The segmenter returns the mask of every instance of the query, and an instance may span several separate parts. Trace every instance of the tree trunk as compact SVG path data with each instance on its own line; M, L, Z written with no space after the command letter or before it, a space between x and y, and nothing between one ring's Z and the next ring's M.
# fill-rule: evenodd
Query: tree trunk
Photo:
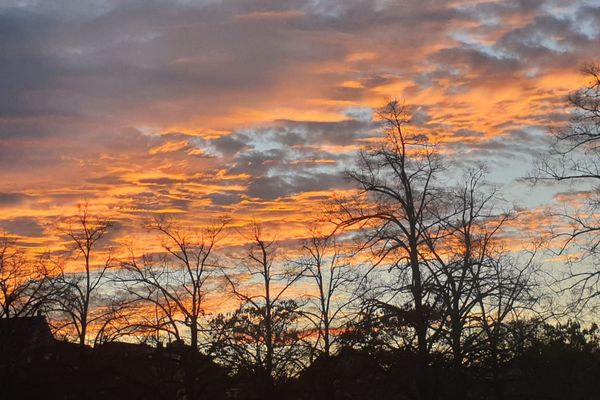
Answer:
M430 400L430 389L428 372L428 362L427 331L427 320L424 314L424 308L422 302L422 291L421 272L419 267L419 263L415 245L415 251L411 252L410 256L410 260L412 276L412 293L414 302L415 314L414 326L417 338L417 386L420 400Z

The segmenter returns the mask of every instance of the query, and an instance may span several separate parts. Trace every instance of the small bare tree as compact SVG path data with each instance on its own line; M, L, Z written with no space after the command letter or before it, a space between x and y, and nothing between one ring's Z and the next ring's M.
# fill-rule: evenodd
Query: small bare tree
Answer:
M540 305L541 297L537 289L536 275L538 271L535 262L536 249L528 253L524 251L521 256L512 255L508 252L498 251L494 256L489 258L486 270L476 282L476 294L479 304L474 314L477 318L473 327L481 333L473 345L479 350L479 360L484 366L488 366L492 372L493 388L499 398L503 390L500 375L500 369L502 365L514 351L515 344L510 341L511 335L519 323L529 319L533 321L537 317L545 317L540 312ZM531 331L525 336L532 336L536 325L530 324Z
M240 308L231 315L219 315L213 321L213 351L218 359L238 371L252 372L259 380L259 389L265 398L272 398L275 383L300 370L303 365L302 352L299 344L303 341L303 336L297 325L300 315L299 305L296 301L285 298L286 292L302 277L302 271L285 269L277 254L276 242L272 240L265 240L260 227L255 224L252 230L252 241L248 249L247 256L242 260L239 273L235 276L229 274L225 275L233 293L241 302Z
M203 331L207 296L219 286L214 279L215 272L221 270L215 248L224 231L227 221L224 219L215 225L204 228L198 235L194 235L167 221L158 219L149 227L160 234L162 251L158 254L146 254L138 257L132 252L131 257L123 263L118 279L127 292L131 302L138 305L138 312L145 314L141 319L137 318L133 324L137 331L152 336L158 345L164 336L181 341L189 340L190 346L185 349L181 360L184 373L184 387L187 398L196 398L201 388L201 384L198 360L200 343L200 335Z
M504 226L518 217L514 213L498 210L498 198L495 188L488 188L484 181L484 167L469 170L460 185L451 192L451 208L443 219L443 228L431 242L428 249L429 285L436 294L440 319L434 336L441 350L448 349L453 363L453 373L455 381L452 387L454 397L461 399L467 397L464 367L481 360L483 354L496 375L500 361L497 357L500 331L511 323L520 320L525 311L529 311L527 318L534 316L537 299L533 292L535 266L533 262L535 251L524 264L503 247L503 236L507 233Z
M118 281L124 285L132 300L145 307L151 307L151 317L138 321L139 327L152 328L178 340L189 339L191 349L196 353L199 348L199 335L202 330L202 324L206 309L205 301L210 291L215 289L214 273L220 270L215 248L224 231L226 224L225 220L213 226L206 227L197 237L171 223L157 220L151 226L162 238L161 246L164 251L159 254L148 254L138 257L132 254L129 260L123 262ZM186 334L180 331L183 327L187 330Z
M350 263L349 254L345 254L339 243L337 237L331 234L324 234L315 227L313 227L309 238L304 241L302 248L303 255L295 262L303 272L303 277L308 279L308 285L312 288L312 292L306 295L310 299L309 304L305 305L303 313L313 327L317 337L314 341L315 349L321 354L330 355L341 331L353 314L349 312L349 306L358 299L356 286L359 280L359 275Z
M495 279L489 268L497 250L497 246L503 225L514 218L513 213L497 212L496 207L496 189L484 191L484 166L469 170L459 186L448 192L451 204L446 216L439 218L443 222L441 230L429 241L429 245L423 257L429 259L427 265L430 271L428 275L428 286L435 292L440 320L436 333L437 339L450 348L455 368L462 368L465 358L472 349L473 338L471 329L482 296L489 294L477 290L485 279Z
M88 335L90 328L98 321L107 317L100 306L102 302L101 287L107 283L106 275L108 270L113 266L113 259L109 251L102 261L96 262L94 257L99 250L100 243L113 224L107 219L90 214L87 204L79 205L79 214L67 221L67 225L62 231L72 243L76 261L82 261L77 268L71 272L63 268L60 274L52 279L55 291L60 294L54 297L55 311L58 315L56 330L74 330L77 341L83 347L88 341Z

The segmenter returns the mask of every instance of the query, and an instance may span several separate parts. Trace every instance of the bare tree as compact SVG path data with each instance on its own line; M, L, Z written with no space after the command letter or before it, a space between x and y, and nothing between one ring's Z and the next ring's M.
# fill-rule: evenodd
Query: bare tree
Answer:
M143 306L151 308L150 318L138 320L138 326L145 328L152 328L178 340L189 339L191 349L196 353L199 348L199 335L202 330L202 324L206 309L205 301L210 291L215 289L214 273L220 270L214 248L224 232L226 224L225 220L213 226L206 227L197 237L172 224L158 220L150 227L161 235L163 252L159 254L148 254L138 257L132 254L129 260L123 263L118 281L124 284L132 299ZM181 332L182 327L187 329L186 335Z
M533 243L531 250L523 249L517 253L504 248L505 235L513 240L505 226L518 219L517 213L498 211L496 188L486 189L483 168L468 171L462 184L453 191L452 211L448 213L451 217L445 218L443 233L435 238L437 243L429 248L432 258L428 264L431 269L430 278L433 282L442 313L436 335L442 347L449 347L457 381L452 385L455 398L461 399L466 397L463 366L476 364L491 367L495 396L501 399L502 391L500 385L499 372L503 362L508 359L509 349L512 345L508 340L514 327L520 322L543 316L541 297L537 290L537 266L535 259L540 243Z
M436 294L440 319L434 336L441 350L448 349L453 363L453 374L456 380L452 387L454 398L461 399L466 397L463 367L478 362L484 353L496 372L499 365L498 352L499 334L508 324L518 320L528 311L527 318L533 317L538 298L534 294L534 280L535 266L533 262L535 251L530 254L527 262L523 263L503 248L503 235L508 234L503 227L517 218L515 213L498 210L498 199L495 187L487 189L484 179L484 167L469 170L460 185L451 192L451 209L446 213L450 216L442 218L443 228L431 242L428 251L430 259L427 263L430 271L428 284Z
M159 344L163 337L174 338L182 343L189 339L189 347L179 349L183 352L181 361L184 373L184 387L187 398L196 398L201 389L201 373L198 362L199 357L200 335L203 331L207 296L219 286L214 278L215 272L220 270L215 248L224 231L227 221L224 219L215 225L204 228L198 235L194 235L168 221L158 219L149 227L160 234L162 251L158 254L145 254L137 258L132 250L130 259L123 263L117 281L123 285L132 304L137 304L137 311L144 315L134 320L132 325L137 333L142 332Z
M35 315L39 311L45 310L49 304L52 293L50 281L53 270L44 255L33 259L27 256L23 250L17 247L15 241L4 235L0 240L0 318L11 318Z
M309 286L313 288L312 293L305 295L311 300L304 308L303 314L308 320L317 336L315 340L315 348L322 354L329 356L338 338L338 334L348 322L353 313L349 313L349 306L357 300L358 291L356 287L359 277L356 270L350 263L349 254L345 254L338 242L338 238L332 234L325 235L315 227L313 227L309 238L304 241L302 248L303 255L295 262L303 272L303 277L308 278Z
M213 320L215 352L217 358L239 371L249 370L258 377L264 398L270 399L273 395L274 384L302 368L302 359L299 344L303 338L297 324L300 313L297 301L285 298L286 293L294 283L301 278L302 272L284 268L277 254L276 241L265 240L260 227L255 224L252 230L252 242L248 249L247 256L242 260L240 273L236 276L227 273L226 277L234 294L241 303L240 308L230 316L221 315Z
M538 172L531 178L537 180L550 180L554 181L600 179L599 149L598 144L600 140L600 65L586 65L582 71L588 76L588 82L585 86L571 94L568 99L573 111L570 123L565 127L551 129L554 140L548 156L538 161Z
M90 214L87 204L79 205L79 214L68 221L66 227L62 231L69 239L73 246L77 261L82 261L78 268L71 272L63 268L60 274L52 279L54 288L60 295L55 296L54 301L57 306L55 310L58 314L59 318L57 330L73 329L78 342L83 347L88 341L88 331L96 322L106 317L104 310L99 306L102 302L100 290L103 285L107 283L106 274L113 264L113 259L110 252L99 263L93 258L99 250L100 242L113 224L107 219Z
M537 267L535 263L536 250L525 252L519 257L500 251L493 257L489 258L487 270L476 283L476 296L479 303L474 315L477 316L474 326L481 334L475 344L479 351L479 361L491 369L494 389L498 398L501 398L502 384L499 371L503 363L513 351L515 344L510 341L511 334L520 322L541 316L539 306L541 298L538 292L536 279ZM531 337L533 331L526 335ZM535 328L535 323L530 326Z
M478 290L484 279L495 279L489 268L496 251L503 225L515 217L510 213L496 211L496 189L484 191L484 166L469 170L460 185L448 193L452 203L446 217L439 217L443 223L442 228L430 241L424 258L428 258L428 286L435 292L438 304L436 308L440 310L440 321L435 334L451 349L452 358L456 368L461 368L474 339L469 335L473 320L476 316L481 297L489 294Z
M432 232L438 229L440 210L443 196L436 184L443 167L436 149L424 136L405 130L405 125L409 120L402 105L395 101L390 101L380 114L385 130L385 137L382 142L360 153L357 168L348 172L348 177L358 185L359 192L355 198L339 200L338 223L341 228L357 227L363 231L365 247L373 251L378 260L375 265L385 262L397 273L395 282L400 282L399 286L391 287L388 295L392 298L408 295L413 312L410 321L415 333L417 345L419 378L418 387L422 398L428 398L431 389L428 383L427 370L430 349L429 328L432 311L428 304L428 292L424 284L424 276L428 270L420 254L428 241L435 236Z
M575 207L566 204L564 210L551 212L567 228L550 231L551 236L559 243L554 248L555 253L563 257L568 268L566 275L560 279L561 287L574 295L572 306L582 309L589 305L600 295L600 271L597 267L600 247L600 222L598 212L600 185L600 65L586 65L583 72L588 76L588 83L580 89L571 94L568 99L572 109L571 120L567 126L551 130L554 140L549 152L538 160L535 173L529 178L533 183L542 181L565 182L578 186L579 192L574 192L582 203Z

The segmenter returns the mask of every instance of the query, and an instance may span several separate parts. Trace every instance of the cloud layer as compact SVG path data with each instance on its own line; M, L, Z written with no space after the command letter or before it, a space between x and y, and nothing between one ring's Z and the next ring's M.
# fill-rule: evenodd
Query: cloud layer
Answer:
M524 173L533 153L544 145L545 127L565 120L564 95L582 84L579 67L597 57L600 20L600 1L518 0L486 1L289 0L65 1L3 1L0 12L0 226L33 245L41 245L40 237L52 231L52 220L74 211L76 203L87 199L93 207L113 215L127 226L152 213L170 213L197 224L226 212L240 225L253 219L284 225L292 236L331 192L349 188L342 171L352 163L352 153L377 131L372 121L373 110L390 97L403 98L413 109L413 124L439 142L450 157L459 155L461 160L488 159L504 173L491 173L506 184Z

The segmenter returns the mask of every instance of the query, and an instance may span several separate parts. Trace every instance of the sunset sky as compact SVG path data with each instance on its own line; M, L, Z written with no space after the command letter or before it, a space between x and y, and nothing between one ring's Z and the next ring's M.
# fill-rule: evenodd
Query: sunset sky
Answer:
M22 1L0 0L0 227L23 244L38 249L56 247L55 220L77 212L76 204L87 200L94 211L111 216L117 223L115 242L141 229L141 222L153 214L170 214L195 227L226 213L237 227L257 220L276 232L279 239L297 238L332 193L351 189L342 172L352 166L353 153L378 132L373 123L374 110L390 98L402 99L413 111L413 126L437 142L452 164L463 165L483 160L489 163L491 180L503 186L505 199L532 212L520 222L530 228L541 222L535 214L556 200L558 188L533 188L516 180L532 170L534 157L547 146L547 128L568 121L565 96L585 83L580 67L598 60L600 47L600 0L504 0L500 1L428 0L226 0L121 1L117 0Z

